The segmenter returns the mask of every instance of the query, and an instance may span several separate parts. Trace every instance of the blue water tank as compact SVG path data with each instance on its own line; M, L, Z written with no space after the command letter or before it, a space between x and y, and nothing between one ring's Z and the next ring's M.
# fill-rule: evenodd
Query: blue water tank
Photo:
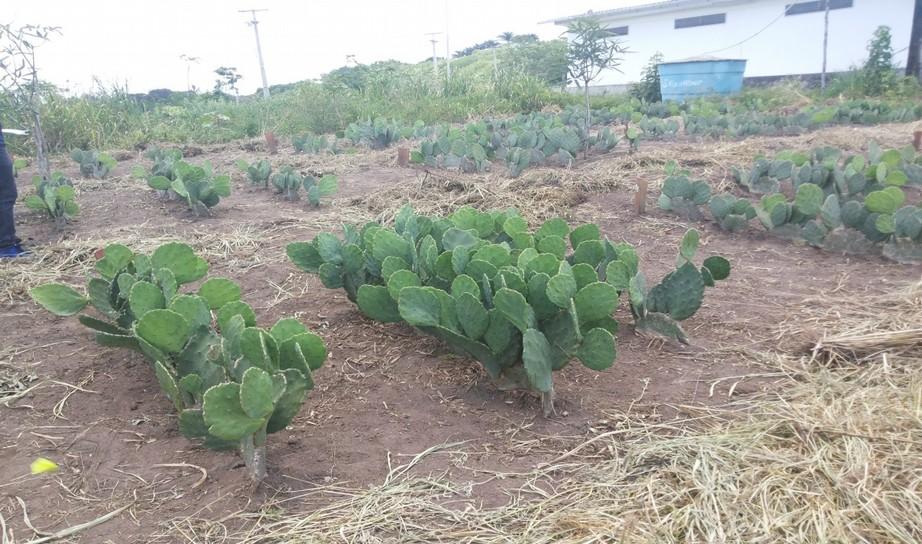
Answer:
M657 64L661 83L661 92L663 100L683 101L692 98L711 95L731 95L741 91L746 64L746 60L736 59L722 59L710 57L701 57Z

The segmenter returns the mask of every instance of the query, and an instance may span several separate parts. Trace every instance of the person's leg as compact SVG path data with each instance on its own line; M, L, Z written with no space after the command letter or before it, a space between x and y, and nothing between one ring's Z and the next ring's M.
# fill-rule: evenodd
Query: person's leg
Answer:
M13 213L13 208L18 196L16 184L13 175L13 165L0 134L0 249L8 248L20 243L15 233L15 225Z

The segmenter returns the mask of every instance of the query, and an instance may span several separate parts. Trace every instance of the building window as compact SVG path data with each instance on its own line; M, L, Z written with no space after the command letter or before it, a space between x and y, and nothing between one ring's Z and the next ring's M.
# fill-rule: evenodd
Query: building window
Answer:
M622 26L618 27L605 28L605 32L606 36L611 37L615 37L624 36L628 35L629 31L629 26Z
M785 14L789 16L817 12L825 11L826 7L826 2L828 1L830 10L835 9L853 8L853 0L816 0L789 4L786 8Z
M718 14L714 14L692 17L676 19L675 22L675 28L677 29L694 27L710 25L723 24L726 22L726 13L720 13Z

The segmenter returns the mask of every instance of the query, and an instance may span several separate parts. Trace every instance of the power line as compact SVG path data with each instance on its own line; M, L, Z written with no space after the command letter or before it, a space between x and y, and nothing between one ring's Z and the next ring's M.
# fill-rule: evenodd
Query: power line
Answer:
M259 22L256 17L256 12L267 12L269 9L249 9L247 10L238 10L238 12L245 13L250 13L252 16L252 20L247 23L253 27L255 36L258 57L262 81L263 85L262 89L264 98L268 99L270 95L266 73L262 54L258 26Z

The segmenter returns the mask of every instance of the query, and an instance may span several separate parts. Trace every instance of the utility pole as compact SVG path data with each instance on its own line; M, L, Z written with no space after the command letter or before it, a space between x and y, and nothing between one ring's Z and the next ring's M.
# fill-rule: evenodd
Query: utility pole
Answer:
M270 97L270 93L265 68L261 48L261 46L258 29L258 21L256 17L256 12L265 12L269 9L250 9L248 10L238 10L238 12L245 13L250 13L252 16L252 20L247 23L254 28L258 58L263 86L262 89L263 97L267 99Z
M449 39L449 5L448 0L445 0L446 28L445 26L446 58L446 83L450 82L451 76L451 59L452 55L450 50Z
M823 59L821 77L821 88L824 92L826 88L827 70L827 62L828 42L829 24L830 2L829 0L824 0L825 7L824 24L823 55Z
M191 78L191 67L192 63L197 63L201 60L199 57L195 57L184 54L181 54L179 58L186 62L187 68L187 91L192 91Z
M916 0L914 10L912 27L906 69L906 75L914 77L918 80L922 82L922 0Z
M432 45L432 53L433 73L434 77L438 79L438 65L436 47L438 40L434 38L442 33L428 33L425 35L430 36L429 42L430 41Z

